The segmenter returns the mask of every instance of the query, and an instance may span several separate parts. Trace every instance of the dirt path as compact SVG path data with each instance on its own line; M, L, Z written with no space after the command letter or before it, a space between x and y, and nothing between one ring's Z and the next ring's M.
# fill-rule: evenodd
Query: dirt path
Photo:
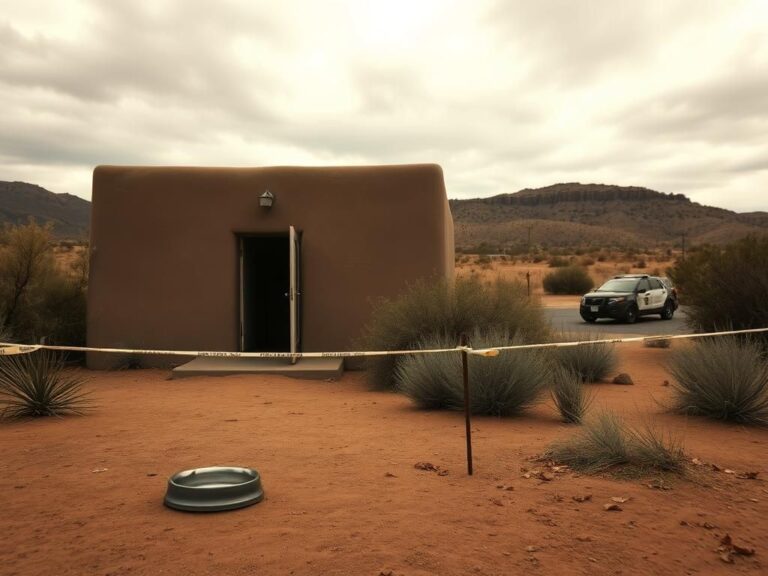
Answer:
M549 402L525 417L505 420L482 418L474 419L475 477L465 475L463 417L455 413L415 411L403 396L366 391L362 373L347 373L340 382L308 382L275 377L229 377L168 381L166 372L148 371L90 373L98 410L86 417L0 424L0 531L3 535L0 560L3 575L244 574L454 575L551 574L765 574L768 525L768 482L741 479L723 472L702 471L694 482L673 479L670 491L647 488L648 481L623 481L564 473L547 482L524 474L541 466L529 460L553 440L575 430L559 422ZM691 455L736 471L754 471L767 478L768 432L663 413L658 403L669 398L662 364L667 349L622 348L622 369L635 378L635 386L593 385L597 405L617 410L634 423L652 421L681 434ZM238 511L213 514L179 513L162 506L166 477L181 469L218 464L253 466L262 473L267 497L263 503ZM725 564L714 550L725 533L758 552L752 557L736 557L734 565ZM611 497L629 498L619 513L603 511ZM449 471L445 476L413 468L424 460ZM592 496L579 504L573 497Z

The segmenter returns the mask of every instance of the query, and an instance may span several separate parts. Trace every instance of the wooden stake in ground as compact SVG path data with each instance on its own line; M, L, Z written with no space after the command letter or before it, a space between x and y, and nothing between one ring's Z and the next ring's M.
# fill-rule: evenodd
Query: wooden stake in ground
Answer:
M473 467L471 433L470 404L469 382L468 361L468 354L466 350L462 350L462 366L463 376L464 398L465 423L466 429L467 465L468 475L473 475ZM464 347L468 346L468 340L465 334L461 334L460 341L460 345Z

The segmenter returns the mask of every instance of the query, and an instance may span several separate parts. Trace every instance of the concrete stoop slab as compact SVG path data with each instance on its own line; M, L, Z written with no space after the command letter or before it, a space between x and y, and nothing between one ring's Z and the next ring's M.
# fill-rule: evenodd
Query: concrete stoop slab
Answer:
M343 372L343 358L301 358L295 364L291 364L285 359L259 358L233 358L199 357L172 370L172 379L196 376L221 376L239 374L274 374L300 379L338 380Z

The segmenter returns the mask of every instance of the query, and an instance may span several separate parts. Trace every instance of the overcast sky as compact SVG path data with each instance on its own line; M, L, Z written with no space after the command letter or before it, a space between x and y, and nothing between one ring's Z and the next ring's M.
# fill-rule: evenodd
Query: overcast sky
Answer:
M89 198L91 172L97 164L207 165L228 166L377 164L432 162L442 164L450 197L478 197L571 181L635 185L688 195L695 201L741 211L768 210L768 1L687 1L465 0L274 0L270 1L0 0L0 180L21 180Z

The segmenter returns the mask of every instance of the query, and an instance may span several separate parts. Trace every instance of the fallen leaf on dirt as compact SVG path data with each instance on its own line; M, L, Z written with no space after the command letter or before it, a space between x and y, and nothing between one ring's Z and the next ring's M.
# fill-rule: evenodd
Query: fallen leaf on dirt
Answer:
M440 476L447 476L449 472L447 469L440 469L437 471L437 475Z
M729 469L723 469L724 473L732 475L734 475L737 473L733 470Z
M557 466L552 466L551 468L553 472L558 473L564 473L571 469L570 468L570 467L566 465L561 465Z
M584 536L578 536L577 535L576 540L583 542L592 542L593 540L591 536L586 535Z
M705 523L699 523L697 524L698 526L708 530L712 530L717 528L719 527L708 522L703 522Z
M666 387L670 386L670 384L668 380L664 380L662 383L662 386Z
M223 421L228 422L236 422L239 420L235 418L233 419L226 419Z
M759 472L755 471L751 472L745 472L737 474L736 477L740 479L757 479Z
M386 472L385 475L385 477L397 478L398 477L394 474L390 472Z
M685 520L681 520L680 523L681 526L690 526L690 524Z
M529 479L531 478L531 474L529 473L525 473L524 475L523 473L523 478Z
M734 563L732 555L729 551L725 551L727 552L722 552L718 555L723 562L731 564Z
M630 500L630 498L628 497L611 497L611 499L613 502L620 503L624 503Z
M500 506L500 507L504 506L504 502L497 498L490 498L489 500L495 505Z
M497 485L497 489L499 489L507 491L512 491L514 490L514 486L510 485L502 484L501 485Z
M157 473L147 473L146 476L149 477L153 477L157 476Z
M582 503L584 502L591 501L592 499L592 495L590 494L586 494L588 495L581 495L573 496L572 499L576 502Z
M421 470L428 471L438 471L439 469L440 468L431 463L427 462L416 462L418 463L414 464L414 468Z
M704 462L698 458L693 458L691 462L695 465L700 466L700 465L704 465Z
M531 545L526 547L526 552L533 553L538 551L540 549L535 546L534 546Z
M107 468L97 468L92 470L92 473L100 473L104 472L108 470Z
M720 472L724 470L723 469L715 464L711 464L711 468L716 472Z
M549 472L542 472L540 476L541 480L549 482L550 481L554 480L554 478L555 478L553 474Z
M614 503L609 503L611 504L605 504L603 507L605 511L621 511L623 510L618 504Z

